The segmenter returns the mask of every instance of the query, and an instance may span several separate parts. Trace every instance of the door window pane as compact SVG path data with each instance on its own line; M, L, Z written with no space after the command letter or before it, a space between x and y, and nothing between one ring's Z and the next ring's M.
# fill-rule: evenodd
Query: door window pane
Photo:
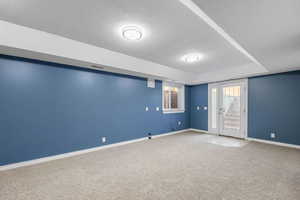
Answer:
M213 129L216 129L217 127L217 118L218 114L217 107L217 88L212 88L211 93L211 125Z
M226 129L240 130L241 120L241 108L240 99L241 101L240 95L240 91L241 87L239 86L233 86L231 87L224 87L223 90L223 104L222 108L223 116L223 128Z

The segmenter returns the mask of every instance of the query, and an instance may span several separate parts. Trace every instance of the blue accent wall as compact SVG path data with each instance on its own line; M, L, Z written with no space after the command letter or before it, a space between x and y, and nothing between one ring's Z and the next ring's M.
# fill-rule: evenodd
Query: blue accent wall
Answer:
M189 128L190 124L189 104L190 100L190 87L186 87L185 91L186 113L162 114L162 81L156 81L156 88L147 88L147 81L143 78L90 70L69 66L45 62L6 56L0 56L0 165L2 165L39 158L94 147L101 146L101 137L105 136L108 144L145 137L150 133L154 135ZM150 108L149 112L144 111L146 106ZM160 112L155 110L156 106L160 107ZM178 125L179 120L182 124Z
M44 157L95 147L103 145L100 138L106 136L108 144L145 137L150 133L154 135L189 128L208 130L208 111L203 108L208 105L208 85L204 84L193 86L186 86L185 93L186 113L162 114L162 81L156 81L156 88L148 88L146 79L137 77L97 71L70 66L46 62L0 55L0 165L2 165ZM248 136L255 138L300 145L300 71L249 78L248 99ZM270 132L276 132L276 138L270 139ZM146 106L150 108L149 112L144 111ZM161 108L159 112L155 110L157 106ZM201 110L196 110L199 105ZM179 120L182 124L178 125Z
M204 110L204 106L208 106L208 84L200 84L202 85L191 86L190 89L191 96L190 100L191 100L190 104L191 124L191 128L193 128L203 130L208 130L208 110ZM197 110L197 106L201 107L199 108L201 109Z
M300 70L295 72L292 72L272 75L249 78L248 95L248 105L249 109L248 114L248 133L249 137L274 141L292 144L300 145ZM270 137L271 132L276 132L276 138L272 139Z

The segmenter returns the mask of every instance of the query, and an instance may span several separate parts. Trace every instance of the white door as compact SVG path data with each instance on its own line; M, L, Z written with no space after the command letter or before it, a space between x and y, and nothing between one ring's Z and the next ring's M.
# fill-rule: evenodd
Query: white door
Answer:
M245 138L247 133L247 80L243 79L243 80L232 81L212 84L209 84L209 132L214 133L220 135L230 136L240 138Z

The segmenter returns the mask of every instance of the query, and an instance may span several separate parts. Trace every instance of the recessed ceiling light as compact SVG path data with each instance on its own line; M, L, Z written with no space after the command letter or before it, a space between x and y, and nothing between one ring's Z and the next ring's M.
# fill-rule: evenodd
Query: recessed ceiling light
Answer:
M137 26L131 25L127 25L129 26L124 26L121 28L122 36L124 39L132 41L136 41L141 40L143 36L143 32L141 28Z
M189 53L191 54L187 54L182 57L182 61L186 62L187 63L192 63L200 61L203 57L203 55L199 53Z

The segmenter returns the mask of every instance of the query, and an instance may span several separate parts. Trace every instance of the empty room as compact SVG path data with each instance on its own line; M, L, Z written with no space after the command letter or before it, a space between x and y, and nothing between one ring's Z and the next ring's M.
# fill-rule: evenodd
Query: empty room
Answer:
M300 200L300 0L100 0L0 0L0 200Z

